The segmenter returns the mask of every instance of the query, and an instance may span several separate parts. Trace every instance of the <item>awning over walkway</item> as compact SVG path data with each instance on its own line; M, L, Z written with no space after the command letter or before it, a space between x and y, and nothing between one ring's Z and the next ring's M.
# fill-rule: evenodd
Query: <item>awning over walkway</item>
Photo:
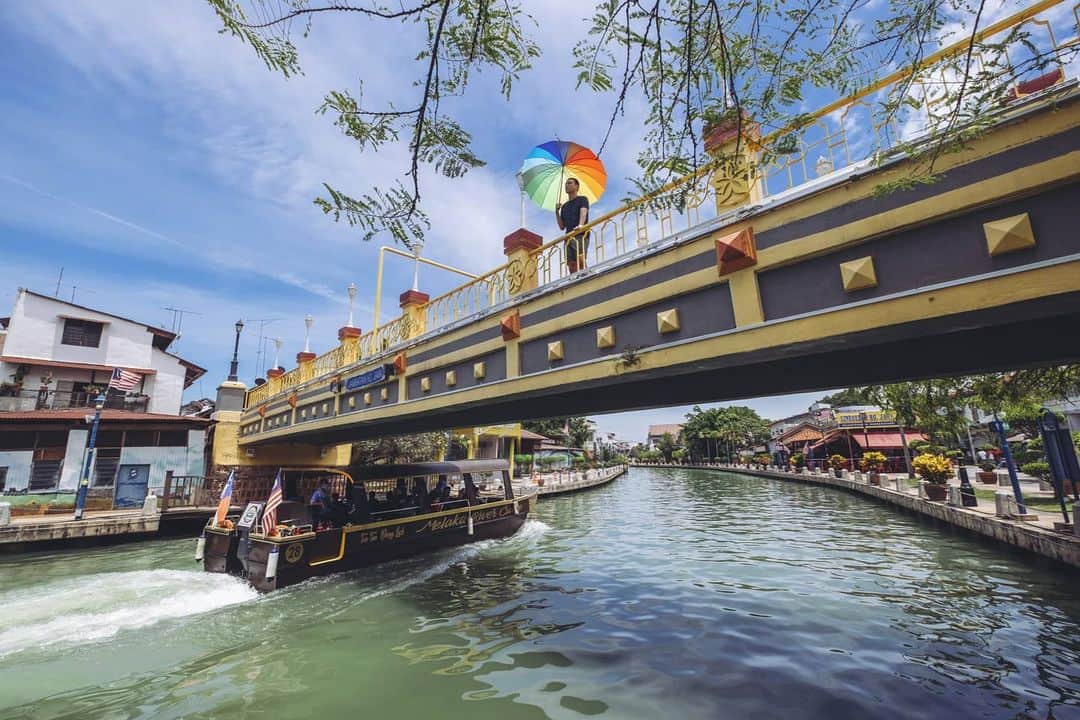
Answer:
M855 432L851 432L852 441L862 447L870 449L898 449L903 447L903 444L900 433L870 433L865 436L861 433ZM916 441L928 441L927 437L920 433L907 433L907 440L908 445Z

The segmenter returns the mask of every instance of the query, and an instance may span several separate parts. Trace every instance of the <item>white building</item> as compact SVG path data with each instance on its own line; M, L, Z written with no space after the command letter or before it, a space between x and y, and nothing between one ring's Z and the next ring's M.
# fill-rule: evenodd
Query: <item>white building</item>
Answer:
M86 420L99 394L107 396L96 446L98 450L92 486L102 490L116 488L117 501L147 487L161 487L167 470L179 475L203 474L205 419L178 416L183 390L206 371L167 351L176 335L168 331L20 288L10 318L0 318L0 493L72 491L79 481L89 429ZM140 376L136 387L127 392L107 388L115 367Z

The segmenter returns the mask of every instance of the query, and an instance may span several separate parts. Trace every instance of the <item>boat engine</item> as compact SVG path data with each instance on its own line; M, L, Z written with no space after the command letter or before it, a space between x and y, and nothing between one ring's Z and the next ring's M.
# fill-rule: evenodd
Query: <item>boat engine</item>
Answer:
M236 524L236 530L238 538L237 553L245 574L248 572L248 562L247 558L250 545L250 533L256 529L261 518L264 505L264 502L249 502Z

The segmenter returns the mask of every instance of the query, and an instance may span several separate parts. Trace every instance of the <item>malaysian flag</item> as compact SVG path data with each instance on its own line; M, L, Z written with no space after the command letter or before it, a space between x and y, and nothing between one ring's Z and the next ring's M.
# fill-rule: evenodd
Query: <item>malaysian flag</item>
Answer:
M118 368L114 368L111 378L109 382L108 388L124 391L129 391L135 388L141 381L141 375Z
M272 489L265 506L262 518L263 533L270 536L276 527L277 509L283 502L282 477L282 471L279 469Z
M225 486L221 494L213 525L215 527L220 527L223 521L225 520L231 505L231 500L233 492L235 473L234 469L229 475Z

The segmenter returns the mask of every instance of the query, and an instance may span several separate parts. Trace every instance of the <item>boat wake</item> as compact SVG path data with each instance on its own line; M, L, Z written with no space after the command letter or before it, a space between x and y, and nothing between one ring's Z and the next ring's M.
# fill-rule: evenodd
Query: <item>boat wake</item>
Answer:
M74 646L99 642L113 637L122 631L149 626L159 622L191 616L254 599L258 593L239 578L201 571L153 570L92 574L0 593L0 658L26 651L60 645Z

